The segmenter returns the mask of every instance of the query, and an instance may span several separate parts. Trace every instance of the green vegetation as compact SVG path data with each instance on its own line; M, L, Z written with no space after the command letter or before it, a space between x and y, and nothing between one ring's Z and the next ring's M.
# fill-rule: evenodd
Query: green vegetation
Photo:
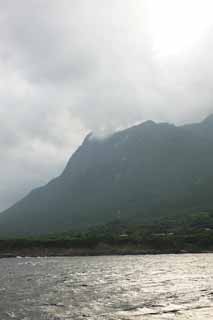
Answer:
M193 213L187 216L182 216L178 225L175 215L173 221L171 218L160 221L154 225L129 224L123 223L118 219L112 222L102 226L93 227L83 232L72 231L55 234L51 234L41 237L34 237L11 239L4 239L0 240L0 254L16 252L17 256L22 249L27 249L27 255L31 255L34 251L39 252L45 248L45 255L75 255L76 249L81 249L83 254L112 254L151 253L169 253L194 252L213 251L213 212L201 212L199 213ZM69 249L74 250L70 252Z

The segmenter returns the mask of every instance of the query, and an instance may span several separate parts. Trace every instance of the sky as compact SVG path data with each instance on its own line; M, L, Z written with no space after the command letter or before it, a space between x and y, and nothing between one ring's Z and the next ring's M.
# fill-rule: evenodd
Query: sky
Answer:
M0 211L10 206L34 188L44 184L61 173L71 155L81 143L85 135L91 131L98 136L105 136L115 131L149 119L178 124L200 121L213 111L213 22L212 18L213 6L212 0L71 0L0 0L0 175L1 179L0 190Z

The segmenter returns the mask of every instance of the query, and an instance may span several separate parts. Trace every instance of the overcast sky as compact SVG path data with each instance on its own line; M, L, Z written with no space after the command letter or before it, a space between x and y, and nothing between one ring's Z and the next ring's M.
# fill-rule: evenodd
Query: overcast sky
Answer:
M213 7L212 0L95 0L0 0L0 160L0 210L4 209L22 197L32 189L45 183L50 179L60 174L68 159L80 143L87 132L92 131L99 135L108 134L119 128L130 126L135 123L149 119L172 122L177 124L198 121L213 111L213 23L212 17Z

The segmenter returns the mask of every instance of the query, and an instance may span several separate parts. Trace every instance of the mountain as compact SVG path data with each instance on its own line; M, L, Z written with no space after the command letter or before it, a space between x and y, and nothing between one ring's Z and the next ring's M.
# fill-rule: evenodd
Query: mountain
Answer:
M36 235L73 229L84 229L90 226L102 224L118 219L133 223L153 223L163 217L168 217L175 214L178 220L178 214L184 215L194 212L207 212L213 210L213 114L200 123L185 125L179 127L166 123L157 123L149 121L116 133L105 139L98 139L89 134L78 149L73 155L61 175L46 185L33 191L27 196L12 207L0 214L0 236L11 235Z

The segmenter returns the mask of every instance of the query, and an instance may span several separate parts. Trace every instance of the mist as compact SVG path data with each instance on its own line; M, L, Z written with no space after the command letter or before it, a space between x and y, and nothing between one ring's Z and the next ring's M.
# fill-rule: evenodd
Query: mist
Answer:
M175 13L169 5L167 16L172 25L166 25L161 34L156 33L160 28L160 21L164 19L163 12L168 1L159 0L156 9L151 0L144 1L98 0L89 1L83 0L45 0L21 0L17 2L0 0L0 71L0 173L1 177L0 194L0 210L7 208L31 190L60 174L69 158L79 145L87 133L92 131L96 136L101 137L146 120L165 121L177 124L200 121L213 111L213 24L210 18L205 16L209 10L211 2L191 1L187 9L182 39L185 32L188 37L182 42L172 21ZM200 14L207 23L203 29L194 30L191 21L199 20ZM173 0L180 10L184 5L181 1ZM205 12L197 9L203 4ZM190 37L194 41L188 45Z

